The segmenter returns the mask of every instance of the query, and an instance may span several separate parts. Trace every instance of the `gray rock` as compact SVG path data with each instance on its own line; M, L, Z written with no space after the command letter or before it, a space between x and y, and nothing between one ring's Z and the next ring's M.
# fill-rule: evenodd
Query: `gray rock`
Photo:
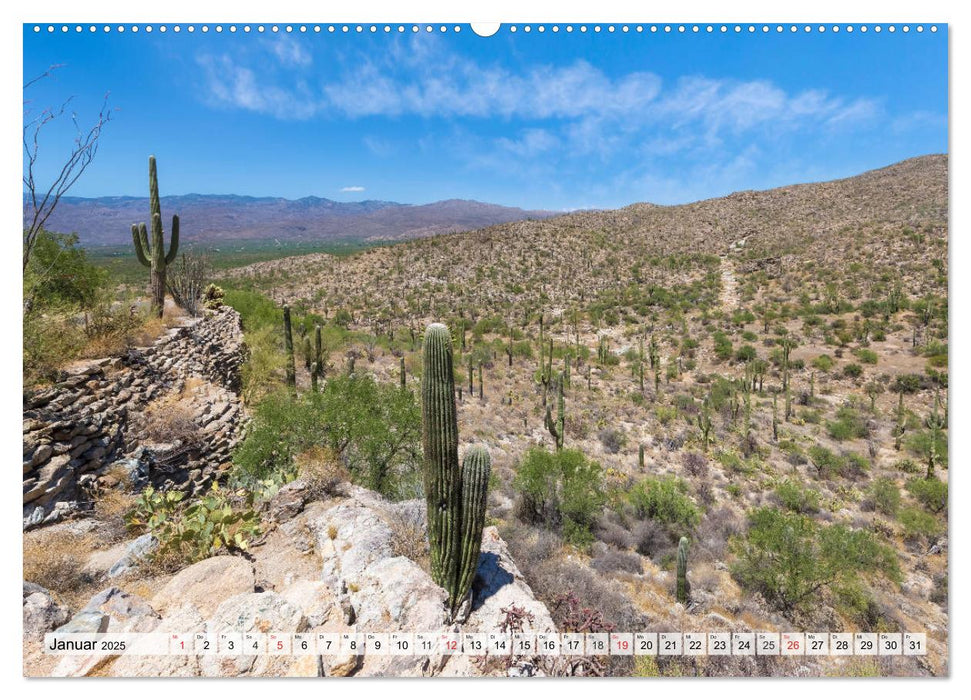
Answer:
M158 624L160 618L158 614L144 599L114 586L103 590L96 594L90 599L81 613L102 614L108 617L108 632L152 632Z
M291 519L301 512L309 499L307 483L299 479L283 485L270 501L268 511L271 518L278 523L282 523Z
M57 628L55 631L65 633L102 633L107 632L109 623L109 616L101 611L95 610L83 610L73 617L65 624Z
M70 618L70 613L68 608L57 603L48 590L36 584L29 582L23 582L23 624L25 636L41 640L46 633L66 623Z

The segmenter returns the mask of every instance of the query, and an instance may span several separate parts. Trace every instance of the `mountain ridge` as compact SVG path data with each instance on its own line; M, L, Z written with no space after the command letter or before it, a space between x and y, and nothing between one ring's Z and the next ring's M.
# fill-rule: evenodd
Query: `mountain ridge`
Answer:
M276 240L292 242L326 242L404 240L438 234L458 232L526 219L545 218L560 213L541 210L529 210L466 199L450 199L424 204L411 204L380 200L343 202L315 196L292 199L229 194L189 194L160 197L164 226L171 214L179 214L183 241L192 243L209 244L249 240ZM148 197L112 196L89 198L65 196L47 224L52 231L77 234L84 246L118 245L130 242L130 224L145 221L149 208Z

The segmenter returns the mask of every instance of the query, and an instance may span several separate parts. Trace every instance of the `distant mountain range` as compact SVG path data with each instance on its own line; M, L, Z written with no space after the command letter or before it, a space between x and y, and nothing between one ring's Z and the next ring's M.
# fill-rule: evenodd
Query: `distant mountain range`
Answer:
M453 199L421 205L412 205L386 201L339 202L320 197L307 197L295 200L270 197L189 194L161 198L163 225L168 231L172 214L179 214L182 239L187 242L206 243L246 240L277 240L281 242L328 242L402 240L481 228L497 224L554 216L558 212L526 210L470 200ZM95 198L63 197L47 225L49 230L64 233L77 233L84 246L115 245L130 242L131 223L147 222L149 213L148 197L103 197Z

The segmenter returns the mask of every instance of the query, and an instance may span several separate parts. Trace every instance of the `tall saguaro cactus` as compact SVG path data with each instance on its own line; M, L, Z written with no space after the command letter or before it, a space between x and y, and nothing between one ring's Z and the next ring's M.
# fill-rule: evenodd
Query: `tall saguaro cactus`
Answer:
M557 452L563 448L565 431L565 405L563 389L563 376L561 372L557 385L557 419L554 421L551 414L551 407L547 405L544 423L554 440L555 445Z
M424 459L423 478L426 498L431 571L433 579L448 592L450 611L454 618L467 597L477 567L480 552L490 468L489 454L484 447L476 446L469 449L460 469L458 457L458 434L451 335L443 324L434 323L426 329L423 348L423 370L421 384Z
M687 578L688 537L681 536L679 543L677 558L677 585L676 596L679 603L687 605L690 593L690 585Z
M290 309L289 305L283 305L284 336L286 357L286 381L291 390L295 389L296 385L296 377L292 328Z
M162 225L155 156L149 156L150 213L152 234L150 243L149 241L146 223L132 224L131 229L136 256L141 264L150 268L151 278L152 309L160 318L163 314L166 285L166 272L168 264L174 261L179 248L179 216L173 215L170 236L169 252L165 253L164 237Z

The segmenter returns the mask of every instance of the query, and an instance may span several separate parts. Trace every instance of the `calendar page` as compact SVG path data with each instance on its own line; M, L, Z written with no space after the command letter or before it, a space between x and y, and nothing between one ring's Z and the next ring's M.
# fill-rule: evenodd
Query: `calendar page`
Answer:
M23 674L28 677L932 677L948 675L949 284L948 25L944 22L501 22L341 22L307 5L301 22L25 21L23 39Z

